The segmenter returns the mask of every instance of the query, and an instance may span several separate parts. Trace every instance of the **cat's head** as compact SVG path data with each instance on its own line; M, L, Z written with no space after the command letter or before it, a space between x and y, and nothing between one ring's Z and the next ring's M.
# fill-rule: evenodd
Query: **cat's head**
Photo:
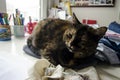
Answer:
M69 29L65 31L63 38L63 40L67 46L67 47L71 52L75 53L75 57L78 58L83 58L91 55L95 53L98 42L103 36L105 33L107 29L106 27L102 27L95 29L87 25L83 25L81 24L80 24L78 29L78 27L74 29Z

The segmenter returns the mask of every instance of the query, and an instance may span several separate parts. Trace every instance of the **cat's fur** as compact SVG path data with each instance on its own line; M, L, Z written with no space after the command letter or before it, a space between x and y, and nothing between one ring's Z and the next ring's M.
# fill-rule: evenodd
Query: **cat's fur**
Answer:
M81 24L77 19L73 21L75 22L73 23L71 22L66 20L54 19L47 19L43 20L38 23L30 37L29 37L27 41L29 46L33 46L35 49L39 51L40 55L41 55L52 63L52 64L57 65L59 64L63 66L64 67L73 67L79 65L81 61L79 62L80 59L83 59L93 54L95 54L97 45L99 40L105 33L107 29L106 27L101 27L97 29L94 29L91 27L90 26Z

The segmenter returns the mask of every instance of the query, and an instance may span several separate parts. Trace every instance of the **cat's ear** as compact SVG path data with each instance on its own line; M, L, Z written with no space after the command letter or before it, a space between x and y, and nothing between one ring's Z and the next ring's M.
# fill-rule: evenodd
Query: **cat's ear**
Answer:
M81 23L76 16L74 12L73 15L73 23L76 24L81 24Z
M99 27L98 29L97 27L95 34L101 36L103 36L107 30L107 27Z
M93 27L88 27L88 32L92 33L94 35L99 38L102 38L105 34L106 30L107 32L107 27L100 27L96 29L92 28Z

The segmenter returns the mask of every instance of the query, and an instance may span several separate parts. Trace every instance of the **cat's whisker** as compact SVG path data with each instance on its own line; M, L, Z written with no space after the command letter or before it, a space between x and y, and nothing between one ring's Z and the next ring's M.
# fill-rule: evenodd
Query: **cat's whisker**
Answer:
M69 46L68 49L70 52L73 52L71 48Z
M72 49L74 49L74 47L72 46L69 47Z

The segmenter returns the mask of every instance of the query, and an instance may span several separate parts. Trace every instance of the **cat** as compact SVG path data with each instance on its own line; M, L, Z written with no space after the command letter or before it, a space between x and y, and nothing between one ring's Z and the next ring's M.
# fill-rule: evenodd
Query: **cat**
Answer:
M39 22L28 39L27 38L27 42L28 46L32 46L34 50L38 51L38 53L54 65L56 65L55 66L59 64L64 67L74 68L74 67L79 65L81 63L81 59L83 63L84 62L83 60L90 56L95 54L97 45L100 38L102 38L105 33L107 29L106 27L102 27L95 29L87 25L85 25L79 22L79 21L76 17L74 13L73 16L73 22L65 20L57 19L45 19Z

